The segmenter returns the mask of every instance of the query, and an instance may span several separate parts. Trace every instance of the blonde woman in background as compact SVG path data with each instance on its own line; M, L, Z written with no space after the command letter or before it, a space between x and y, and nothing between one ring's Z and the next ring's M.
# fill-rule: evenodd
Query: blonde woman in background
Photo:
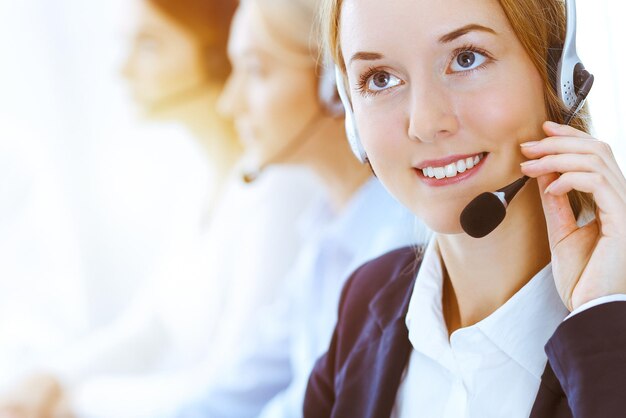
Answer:
M284 293L279 301L254 318L255 331L242 336L239 342L242 349L223 359L225 364L210 377L197 403L180 413L185 417L291 417L301 415L303 397L307 379L314 362L328 343L336 318L336 306L344 278L357 265L390 249L416 241L416 220L386 192L367 166L360 165L353 156L345 136L342 109L336 94L333 71L323 65L315 30L317 0L246 0L241 2L232 26L229 49L233 70L219 105L225 114L232 116L250 157L248 161L251 177L264 175L264 170L277 165L289 164L307 168L320 180L326 194L313 209L303 214L297 227L306 243L286 279Z
M236 336L249 331L248 319L262 306L272 302L300 246L300 240L294 228L294 220L318 194L316 183L305 173L291 169L269 170L253 184L245 184L237 166L242 150L230 122L217 114L216 103L230 68L226 53L226 40L236 1L170 0L145 0L137 3L137 17L133 45L123 70L134 98L146 118L155 121L180 123L197 139L208 161L207 186L202 217L194 221L196 227L180 232L171 244L172 254L157 268L158 273L131 305L116 321L64 350L62 354L41 365L46 374L24 382L6 401L4 411L12 417L47 417L54 410L68 410L78 417L156 417L174 408L190 395L200 380L239 344L217 333L223 326ZM233 293L237 289L237 303L241 306L236 315L224 316L224 310Z

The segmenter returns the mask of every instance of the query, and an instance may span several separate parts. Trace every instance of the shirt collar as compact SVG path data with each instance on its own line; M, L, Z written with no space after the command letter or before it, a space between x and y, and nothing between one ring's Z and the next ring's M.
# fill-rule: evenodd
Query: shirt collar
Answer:
M540 380L545 366L546 356L544 352L544 346L557 327L567 315L567 310L560 299L553 280L551 266L549 263L521 289L494 313L468 329L474 327L480 330L494 345ZM442 264L435 236L432 237L426 249L421 267L417 275L406 318L406 324L409 331L409 339L416 350L442 363L451 359L443 359L450 354L450 346L447 328L442 311L442 297L443 275Z
M406 317L406 323L409 333L409 339L414 349L432 358L437 361L442 362L442 357L446 355L449 345L448 332L443 316L441 300L442 294L443 274L442 265L436 240L435 233L431 238L425 250L421 265L417 274Z

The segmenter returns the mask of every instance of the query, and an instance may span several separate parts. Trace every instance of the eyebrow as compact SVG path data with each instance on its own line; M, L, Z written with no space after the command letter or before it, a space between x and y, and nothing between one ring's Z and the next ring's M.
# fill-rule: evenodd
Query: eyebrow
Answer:
M490 33L495 35L497 34L493 29L477 24L469 24L462 27L440 37L439 40L440 43L448 43L470 32L475 31L480 31Z
M349 64L356 60L360 60L371 61L383 59L384 57L382 54L373 52L356 52L351 58L349 62Z
M470 32L475 31L480 31L490 33L495 35L497 34L493 29L477 24L469 24L462 27L440 37L439 40L440 43L448 43ZM382 54L374 52L357 52L350 58L349 63L350 65L353 61L360 60L371 61L380 60L384 58Z

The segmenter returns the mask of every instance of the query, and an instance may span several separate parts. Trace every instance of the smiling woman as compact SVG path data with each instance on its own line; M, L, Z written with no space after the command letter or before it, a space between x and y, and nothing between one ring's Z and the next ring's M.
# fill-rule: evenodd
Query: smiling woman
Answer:
M375 0L326 0L323 22L328 46L344 78L361 144L374 172L390 192L437 233L428 245L416 255L410 248L390 253L356 270L344 290L337 327L328 353L318 361L310 380L305 405L305 416L407 417L421 415L444 417L474 416L489 417L595 417L615 415L624 408L622 399L609 394L623 383L626 367L622 354L626 348L626 265L619 255L626 251L626 182L607 144L590 137L586 110L577 113L570 126L561 125L571 110L560 100L555 84L559 51L566 36L565 4L557 0L447 0L434 3L423 0L402 0L382 9ZM512 182L525 174L533 179L510 204L506 220L489 235L478 240L463 233L459 220L460 211L477 195Z

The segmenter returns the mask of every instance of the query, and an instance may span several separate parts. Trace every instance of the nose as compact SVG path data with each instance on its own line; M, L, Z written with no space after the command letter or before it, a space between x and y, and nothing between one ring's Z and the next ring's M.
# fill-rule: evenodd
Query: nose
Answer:
M226 82L218 101L217 106L218 113L223 117L228 118L232 118L242 111L243 105L243 95L242 82L235 73L231 73Z
M121 75L124 79L128 80L132 79L133 69L132 59L130 55L126 57L126 58L119 69Z
M119 68L120 75L127 80L132 80L135 74L137 64L136 63L138 58L137 43L137 39L132 39L130 43L129 47L126 52L124 59Z
M127 52L124 60L119 68L120 73L123 78L127 80L132 80L135 72L135 63L137 59L137 48L136 43L134 40Z
M414 86L411 98L411 102L408 121L408 135L410 139L425 142L430 142L452 136L459 130L459 122L452 103L450 99L450 92L446 90L444 86L438 86L431 82L427 83L423 82L420 86Z

